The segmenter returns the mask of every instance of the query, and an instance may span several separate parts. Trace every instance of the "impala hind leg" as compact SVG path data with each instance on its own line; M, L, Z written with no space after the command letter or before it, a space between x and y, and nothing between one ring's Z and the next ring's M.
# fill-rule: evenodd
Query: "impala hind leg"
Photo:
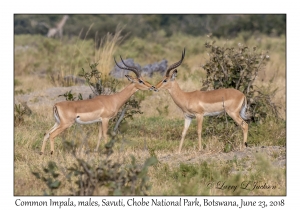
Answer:
M247 143L248 128L248 124L243 120L239 113L228 113L228 114L237 124L241 126L243 133L243 145L240 146L240 150L242 150L246 147L248 146Z
M55 123L53 127L46 133L45 133L42 146L40 154L41 156L44 152L47 140L49 139L50 133L51 133L60 125L57 123Z
M181 151L182 146L184 141L184 139L186 135L186 133L190 125L192 118L186 117L185 116L184 130L183 128L182 135L179 148L178 153L182 152Z
M68 124L62 124L62 123L51 133L50 134L50 140L51 156L54 152L54 138L58 135L63 131L72 125L74 123Z
M40 151L41 156L44 152L46 142L48 139L49 137L50 141L51 155L54 153L54 138L67 128L71 126L74 123L68 124L62 124L64 123L58 124L56 123L46 135L45 135L43 143L41 153Z

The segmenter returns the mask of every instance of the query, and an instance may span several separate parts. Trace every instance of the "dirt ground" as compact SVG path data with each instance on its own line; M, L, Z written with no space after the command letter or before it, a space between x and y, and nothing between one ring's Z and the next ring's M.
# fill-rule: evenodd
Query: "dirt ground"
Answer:
M261 155L267 158L271 163L275 167L282 168L286 168L286 147L278 146L270 146L264 147L249 147L242 151L234 151L226 153L222 152L212 152L214 153L207 152L203 152L193 153L188 152L180 154L164 154L158 155L160 162L179 165L182 161L187 164L192 164L204 162L204 161L211 162L225 163L229 161L235 161L240 162L243 166L243 170L246 171L250 169L253 164L255 164L256 158L257 156ZM233 168L232 174L236 170Z

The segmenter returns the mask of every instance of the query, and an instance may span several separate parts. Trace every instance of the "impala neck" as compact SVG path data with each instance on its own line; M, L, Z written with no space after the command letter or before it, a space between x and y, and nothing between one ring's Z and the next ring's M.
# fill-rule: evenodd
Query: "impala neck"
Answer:
M130 84L124 88L124 89L114 95L118 95L118 99L117 106L118 106L117 110L119 110L120 107L135 93L138 89L136 88L134 83L132 83Z
M172 86L168 90L172 98L176 105L180 107L180 108L184 107L184 106L186 102L185 96L186 96L185 92L181 89L176 81L173 81L173 82Z

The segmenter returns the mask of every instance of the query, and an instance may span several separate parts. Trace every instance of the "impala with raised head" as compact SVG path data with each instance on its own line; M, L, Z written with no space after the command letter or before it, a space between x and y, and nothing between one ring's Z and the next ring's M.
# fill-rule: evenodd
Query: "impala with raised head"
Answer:
M74 101L65 101L57 103L53 106L53 112L55 120L54 126L45 134L40 154L43 155L47 139L50 139L51 155L53 154L54 150L54 138L63 131L75 123L84 124L88 124L98 122L100 122L99 131L99 135L97 145L95 151L97 151L101 141L102 135L106 143L107 137L108 123L110 119L117 115L118 111L127 100L138 90L151 90L155 88L148 82L143 79L140 73L137 68L126 65L121 56L120 55L121 60L125 67L120 66L115 60L117 66L122 69L131 71L135 73L136 78L132 77L129 75L125 75L131 83L119 92L111 95L99 95L94 98L86 100Z
M199 152L202 148L201 141L202 124L204 116L212 116L217 115L225 111L238 125L240 125L243 131L244 142L240 149L247 147L248 124L243 120L247 120L246 110L247 106L247 102L246 98L244 94L238 90L234 89L220 89L208 91L201 91L197 90L190 92L184 92L179 86L175 79L177 75L177 67L181 65L185 55L185 49L183 50L181 60L173 64L166 70L166 74L164 78L155 86L155 90L167 89L170 95L175 103L183 112L185 119L184 128L182 132L182 135L178 152L180 153L184 140L187 131L190 125L192 118L196 118L198 123L197 131L198 133L198 142Z

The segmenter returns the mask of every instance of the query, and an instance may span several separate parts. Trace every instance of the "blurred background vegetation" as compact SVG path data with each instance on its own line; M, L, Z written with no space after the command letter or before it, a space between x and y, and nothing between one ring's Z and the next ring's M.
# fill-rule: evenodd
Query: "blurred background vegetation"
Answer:
M81 34L81 38L84 38L86 33L89 29L90 24L94 23L86 38L90 38L94 39L96 34L101 37L107 33L115 31L117 25L126 25L125 29L122 31L122 35L127 35L126 38L134 37L147 38L153 37L153 34L159 31L165 34L165 36L169 37L177 33L181 33L195 36L206 35L210 33L219 38L232 38L241 32L246 33L249 37L256 34L265 34L269 36L278 36L285 35L286 31L286 14L238 14L230 15L226 14L222 15L204 14L157 14L153 15L147 14L142 14L138 15L134 14L123 15L111 14L98 14L94 15L74 14L70 14L64 29L64 35L71 37ZM60 21L63 15L59 14L52 14L46 15L42 14L29 15L30 14L15 15L14 22L15 34L39 34L46 35L48 31L48 27L53 27L56 23Z

